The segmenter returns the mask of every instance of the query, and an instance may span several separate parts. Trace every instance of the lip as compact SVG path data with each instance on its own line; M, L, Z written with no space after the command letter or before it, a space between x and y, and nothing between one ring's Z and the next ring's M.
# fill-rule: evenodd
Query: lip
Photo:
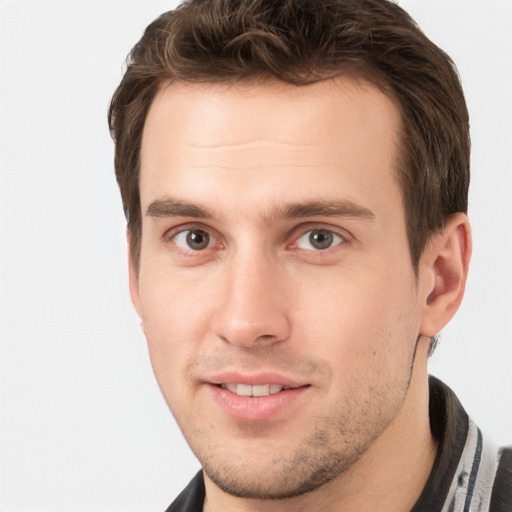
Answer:
M205 383L213 401L223 413L235 419L247 422L266 422L281 417L302 400L311 386L307 383L302 383L275 373L260 373L256 375L243 375L237 372L228 372L214 376ZM288 388L277 393L262 397L253 397L241 396L221 387L222 383L237 383L251 385L278 384Z
M298 388L308 385L308 383L296 380L275 372L265 372L254 374L244 374L234 371L215 374L205 380L210 384L219 385L225 383L237 383L250 385L254 386L268 384L277 384L292 388Z

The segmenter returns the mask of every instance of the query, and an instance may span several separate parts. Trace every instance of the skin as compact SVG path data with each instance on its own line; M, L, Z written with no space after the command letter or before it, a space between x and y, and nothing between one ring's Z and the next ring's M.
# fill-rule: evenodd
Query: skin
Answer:
M463 295L471 245L468 220L462 213L451 217L442 233L434 234L422 257L416 277L410 261L403 206L395 170L398 148L399 112L392 100L368 83L345 77L301 88L279 83L216 85L173 84L160 90L148 113L142 141L140 186L143 220L140 267L130 269L130 292L144 329L156 378L176 421L204 469L207 494L205 511L409 510L417 500L432 468L436 446L429 429L427 365L428 338L441 330L455 312ZM303 386L295 399L267 419L243 420L226 413L212 397L219 393L214 376L230 372L248 377L271 372ZM327 239L327 248L316 248L309 237L316 228ZM191 231L209 243L201 250L186 243Z

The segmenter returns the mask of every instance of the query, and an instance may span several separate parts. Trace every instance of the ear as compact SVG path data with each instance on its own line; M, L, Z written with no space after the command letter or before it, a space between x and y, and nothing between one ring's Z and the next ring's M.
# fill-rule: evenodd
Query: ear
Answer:
M442 232L433 235L426 248L420 262L420 286L422 302L422 311L420 333L425 336L432 337L439 333L451 319L459 308L464 294L472 248L471 228L466 214L458 213L450 217Z
M126 232L127 248L127 253L129 272L129 288L131 299L139 318L141 318L141 310L139 288L139 281L138 270L135 266L132 256L131 247L131 234L128 228Z

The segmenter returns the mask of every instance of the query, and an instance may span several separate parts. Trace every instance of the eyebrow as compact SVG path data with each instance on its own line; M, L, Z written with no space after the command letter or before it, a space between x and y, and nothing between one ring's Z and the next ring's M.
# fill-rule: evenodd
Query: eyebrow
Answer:
M214 217L213 213L208 209L198 204L184 202L169 197L155 200L146 208L146 216L160 218L179 216L197 218L205 218L209 219Z
M267 222L271 222L281 218L301 218L318 216L359 218L368 220L372 220L376 217L373 212L367 208L360 205L349 199L342 200L324 200L300 202L271 207L270 213L264 217ZM200 204L185 202L169 197L157 199L150 203L146 210L146 216L158 218L174 217L176 216L196 218L213 219L217 216L209 209Z
M275 212L273 212L272 217L299 218L317 216L340 216L372 220L376 217L372 211L350 200L346 199L345 200L335 201L328 200L324 201L313 201L302 203L296 203L277 208Z

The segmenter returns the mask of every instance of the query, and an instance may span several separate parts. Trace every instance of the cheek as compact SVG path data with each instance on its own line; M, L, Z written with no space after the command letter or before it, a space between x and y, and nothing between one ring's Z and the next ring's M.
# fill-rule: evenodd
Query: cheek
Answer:
M298 305L294 314L294 324L298 332L307 333L307 342L316 353L337 365L342 375L351 374L372 367L377 374L393 372L394 365L400 365L410 354L413 349L419 326L419 316L417 310L417 294L412 280L400 281L387 276L383 271L381 279L375 279L376 274L368 275L356 274L337 279L334 274L320 287L317 280L315 287L309 286L307 280L303 281L300 291L296 294Z
M209 300L209 296L204 287L195 287L185 286L177 280L164 277L161 275L154 279L141 280L140 292L142 317L145 335L147 340L150 358L155 374L163 393L167 396L166 390L183 385L186 369L197 352L198 345L205 337L205 333L209 324L209 316L206 310Z

